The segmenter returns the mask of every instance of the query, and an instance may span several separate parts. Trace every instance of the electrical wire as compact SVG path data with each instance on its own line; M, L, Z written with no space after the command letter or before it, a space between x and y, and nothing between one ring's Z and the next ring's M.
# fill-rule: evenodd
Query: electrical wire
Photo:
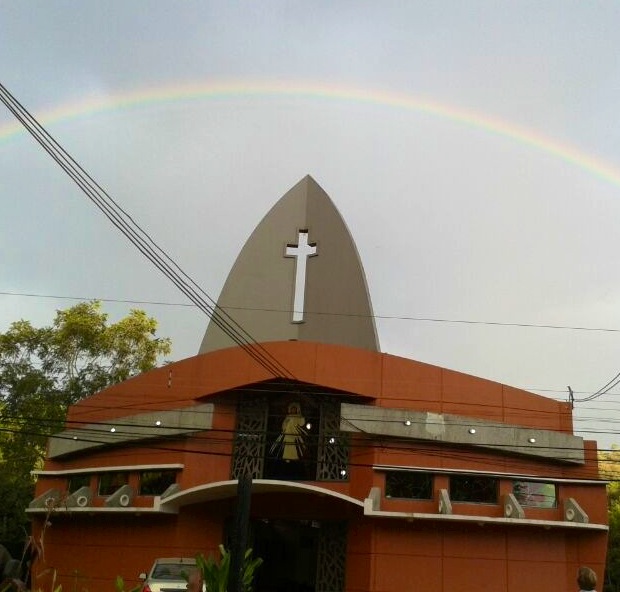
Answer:
M0 99L40 145L77 185L90 200L127 239L154 265L226 334L267 371L275 376L294 378L291 372L263 347L227 313L187 274L180 267L90 175L73 159L4 86L0 83ZM547 328L564 328L576 330L606 330L581 327L564 327L553 325L541 325L408 317L392 317L404 320L494 325L521 326ZM595 393L577 401L582 402L590 401L603 395L620 383L620 373Z
M290 371L259 343L225 311L186 273L179 266L135 221L56 141L12 94L0 82L0 99L11 112L41 146L78 186L89 199L125 237L183 293L227 335L251 357L271 374L294 378Z
M349 394L314 385L278 382L229 388L227 392L236 395L302 395L317 397L340 395L348 396L350 402L361 401L374 398L361 395ZM504 421L504 414L508 415L523 422L527 420L539 420L541 415L554 416L558 414L558 409L540 410L532 411L529 407L500 404L469 403L465 402L459 405L475 407L478 418L499 421ZM141 412L152 412L155 405L163 407L169 405L192 405L195 399L190 392L199 390L204 387L203 383L183 381L183 391L188 395L181 398L174 396L171 392L169 397L158 397L149 401L133 402L130 397L124 405L116 402L112 411L116 414L123 409L133 414ZM99 397L94 395L80 400L73 408L80 414L110 410L110 405L98 402ZM162 386L162 382L141 380L142 387L154 389ZM408 405L425 403L428 399L410 397L406 399ZM610 417L600 419L611 424L619 420ZM422 412L423 408L408 407L411 413ZM234 415L233 411L219 410L224 415ZM596 418L575 418L574 421L583 421ZM207 393L198 398L208 397ZM40 418L30 417L35 421Z
M371 442L357 438L347 438L348 444L342 444L354 457L359 451L363 456L369 451L395 456L406 455L409 464L418 455L422 455L426 458L437 458L442 466L449 459L467 462L469 466L477 465L489 471L489 464L524 473L524 466L531 472L532 466L540 463L541 459L522 459L505 456L490 460L489 456L493 452L487 449L473 451L469 448L454 446L449 450L439 450L436 442L425 442L389 437L376 437ZM212 435L209 431L186 437L173 436L161 439L157 442L131 442L133 450L124 454L117 446L114 458L135 457L137 446L142 454L147 450L159 456L163 452L188 454L201 456L233 458L235 454L234 450L226 451L213 450L220 446L233 447L235 440L235 432L231 430L223 430L223 435ZM558 467L546 476L558 478L599 478L598 464L591 467L574 467L579 476L574 475L566 476L564 467ZM93 444L112 445L108 439L98 440L95 433L83 437L82 441ZM560 457L562 450L570 452L571 448L549 447L548 451L554 454L556 461L570 460L570 457ZM372 468L378 461L370 462L355 461L350 458L346 465L353 467ZM265 433L265 440L269 442L269 435L273 438L280 432ZM263 455L255 456L245 454L244 458L255 459L263 458ZM23 432L24 435L46 435L33 432ZM198 448L198 445L209 445L212 449ZM180 446L180 442L189 443L192 447ZM323 440L323 446L328 445L328 435ZM71 436L55 436L59 438L73 439ZM612 459L608 464L620 463ZM549 466L544 467L549 472Z
M594 393L587 397L578 399L574 399L575 402L588 402L598 398L603 395L608 393L612 389L620 383L620 372L609 381L605 385L599 389Z
M408 316L396 315L382 315L376 314L372 315L352 313L330 312L305 310L303 314L322 316L351 317L372 318L382 320L395 320L425 322L482 325L508 327L537 328L579 331L620 333L620 329L604 327L595 327L525 323L490 321L478 321L474 320ZM95 300L103 302L180 307L196 307L196 305L188 303L128 299L70 296L4 291L0 291L0 295L24 297L58 299L82 301L90 301ZM225 310L236 310L270 312L293 312L292 309L237 307L220 307Z

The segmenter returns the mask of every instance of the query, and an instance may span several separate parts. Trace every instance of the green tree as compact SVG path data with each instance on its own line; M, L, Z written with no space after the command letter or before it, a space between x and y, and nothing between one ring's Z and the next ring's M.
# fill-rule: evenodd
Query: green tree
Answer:
M611 450L604 452L599 452L599 471L601 478L608 479L609 483L607 487L608 499L608 512L609 528L606 567L605 581L602 589L606 592L620 592L620 447L613 445Z
M142 310L131 310L126 317L115 323L109 323L107 314L102 311L100 301L80 303L66 310L58 310L52 326L39 328L24 319L13 323L5 333L0 333L0 499L4 500L0 520L0 541L15 542L15 537L23 541L25 522L24 508L32 497L33 483L31 471L40 465L44 457L46 441L49 435L62 429L68 406L104 388L157 366L159 358L170 353L170 340L156 337L157 322Z

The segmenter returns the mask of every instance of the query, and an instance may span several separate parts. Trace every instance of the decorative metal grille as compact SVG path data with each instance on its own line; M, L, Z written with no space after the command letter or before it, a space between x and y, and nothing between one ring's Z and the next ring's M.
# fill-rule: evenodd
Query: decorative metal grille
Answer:
M392 471L386 473L385 497L427 500L432 499L433 495L433 478L431 474L400 471Z
M263 398L253 399L241 399L237 407L237 428L235 433L233 457L231 475L232 479L239 479L244 474L256 479L262 478L265 452L265 444L268 408L267 400Z
M348 480L349 440L348 435L340 431L340 402L336 400L324 400L321 404L317 469L316 480L321 481L344 481Z
M454 475L450 477L450 499L454 502L467 502L496 504L498 492L498 479L491 477L472 475Z
M346 522L322 522L321 526L318 550L315 592L343 592L345 588L345 576L346 560L347 526Z

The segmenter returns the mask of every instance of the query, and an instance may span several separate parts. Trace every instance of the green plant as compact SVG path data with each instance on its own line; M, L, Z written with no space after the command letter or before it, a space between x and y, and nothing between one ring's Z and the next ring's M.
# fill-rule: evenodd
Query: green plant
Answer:
M47 569L42 572L36 575L36 579L37 578L43 577L51 573L52 578L50 584L50 592L62 592L62 585L60 584L56 585L57 573L55 569ZM37 590L37 592L43 592L40 586Z
M211 554L207 559L202 554L196 555L197 566L201 573L206 592L227 592L230 569L230 553L225 549L223 545L219 545L219 549L221 556L219 564ZM255 573L257 569L264 561L260 558L252 558L252 549L248 549L245 554L242 572L242 588L243 592L251 592L254 581Z
M125 589L125 585L124 580L120 575L116 577L115 584L116 592L126 592ZM141 588L140 584L128 590L127 592L138 592Z

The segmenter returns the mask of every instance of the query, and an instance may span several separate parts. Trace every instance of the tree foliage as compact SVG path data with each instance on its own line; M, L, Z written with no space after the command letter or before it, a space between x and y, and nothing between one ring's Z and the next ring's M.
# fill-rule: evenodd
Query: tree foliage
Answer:
M604 592L620 592L620 449L617 445L613 445L611 451L599 452L599 472L601 477L610 480L607 487L608 501L608 512L609 528L605 579Z
M68 406L104 388L157 366L159 358L170 353L170 340L156 337L157 322L142 310L131 310L126 317L115 323L109 323L107 314L102 311L100 301L80 303L65 310L58 310L52 326L36 328L27 320L15 321L5 333L0 333L0 497L4 503L0 516L0 539L9 540L17 535L23 538L24 509L31 497L33 483L30 472L40 464L44 456L47 436L62 429Z

